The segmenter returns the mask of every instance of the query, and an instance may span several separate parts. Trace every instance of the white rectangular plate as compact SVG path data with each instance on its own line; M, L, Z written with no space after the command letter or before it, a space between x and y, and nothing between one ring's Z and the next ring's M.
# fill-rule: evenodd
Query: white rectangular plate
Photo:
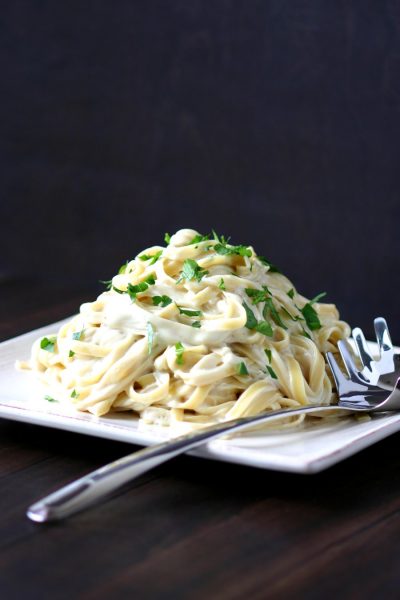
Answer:
M400 426L400 414L385 416L377 415L366 421L358 421L350 417L329 423L323 420L318 424L308 423L290 431L277 431L264 434L248 434L229 440L216 440L191 453L203 457L267 469L303 473L316 473L354 454L399 430ZM44 398L45 392L30 373L18 372L14 367L16 359L28 359L33 341L39 337L57 332L63 321L28 333L0 344L0 417L135 444L150 445L165 440L169 434L154 428L144 428L132 414L122 413L99 417L77 411L71 406L47 402ZM376 344L371 344L371 350L376 349Z

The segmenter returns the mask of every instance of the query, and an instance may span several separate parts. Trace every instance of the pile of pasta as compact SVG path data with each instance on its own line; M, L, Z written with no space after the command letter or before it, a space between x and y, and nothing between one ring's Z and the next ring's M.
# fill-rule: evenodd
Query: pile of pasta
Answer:
M30 360L18 367L33 370L45 385L47 399L72 403L77 409L101 416L113 411L133 411L143 422L171 427L186 424L190 427L302 405L334 403L335 399L323 352L337 351L337 341L349 335L349 326L340 319L335 305L320 302L322 294L310 301L298 293L291 282L266 259L257 255L251 246L236 246L216 234L204 236L191 229L184 229L166 238L167 245L150 247L122 267L95 301L83 304L78 314L51 336L38 339L33 346Z

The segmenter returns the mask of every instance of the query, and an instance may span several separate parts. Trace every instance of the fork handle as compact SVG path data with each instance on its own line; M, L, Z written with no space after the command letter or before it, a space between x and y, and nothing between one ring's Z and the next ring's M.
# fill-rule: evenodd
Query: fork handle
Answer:
M127 455L100 468L65 486L30 506L26 515L35 522L44 522L63 519L96 503L120 487L155 467L177 456L193 449L224 434L240 431L253 426L277 420L289 416L294 416L306 413L317 413L342 411L347 410L340 407L332 406L305 406L295 409L286 409L253 417L245 417L216 424L201 429Z

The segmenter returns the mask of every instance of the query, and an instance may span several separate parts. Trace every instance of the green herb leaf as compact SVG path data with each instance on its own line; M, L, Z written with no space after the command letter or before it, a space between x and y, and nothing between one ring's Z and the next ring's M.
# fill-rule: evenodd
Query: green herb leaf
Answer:
M180 365L184 364L184 358L183 356L184 352L184 348L181 342L179 342L175 344L176 362L179 366Z
M288 328L287 327L282 320L276 308L272 299L273 298L267 298L265 302L265 305L263 310L263 314L264 318L267 318L268 312L270 313L271 317L276 324L286 330Z
M266 365L267 370L272 378L274 379L278 379L278 378L275 372L270 365Z
M152 299L153 305L157 306L160 305L163 307L165 307L172 303L172 299L169 297L165 295L161 295L163 296L153 296Z
M248 305L244 302L242 304L246 312L247 319L245 325L248 329L254 329L257 325L257 320L253 312Z
M305 330L303 326L301 326L302 330L301 335L302 335L307 338L311 340L312 339L308 332Z
M126 263L125 263L119 268L118 273L119 274L124 274L126 271L127 266L129 262L130 261L126 261Z
M128 284L127 292L132 300L135 300L138 293L142 293L146 291L150 285L154 285L155 283L155 279L153 275L150 275L142 282L136 285Z
M198 310L194 310L184 309L177 305L176 305L179 311L179 313L185 315L189 317L202 316L202 311Z
M197 235L192 238L192 240L186 245L191 245L200 243L201 242L209 240L210 236L211 235L205 235L197 234Z
M176 283L180 283L184 279L189 280L187 281L194 280L200 281L204 276L208 274L208 271L201 268L195 260L191 259L186 259L183 264L183 268L180 276Z
M213 248L216 253L222 255L237 255L251 257L252 253L251 249L247 247L242 245L234 246L227 245L220 243L216 243Z
M75 332L72 334L72 338L73 340L77 340L79 341L83 337L85 329L83 328L79 331ZM69 352L69 357L73 357L75 354L75 352L71 350Z
M148 355L150 355L152 351L154 340L155 333L152 325L151 322L147 322L146 327L147 331L148 343Z
M248 369L247 368L244 362L242 362L238 365L237 366L237 372L240 376L244 376L249 375Z
M54 353L55 349L55 344L57 339L55 335L54 337L49 338L45 337L41 340L40 344L40 348L46 350L46 351Z
M287 294L289 297L289 298L293 299L294 297L295 292L293 288L291 288L287 293Z
M304 319L302 316L298 315L294 316L283 306L282 305L281 309L285 314L287 316L292 320L295 321L305 320Z
M245 288L246 293L251 299L252 297L252 302L253 304L257 304L261 302L264 302L266 298L266 292L263 290L256 289L252 288Z
M266 336L271 337L273 336L273 330L270 324L266 321L262 321L258 322L255 328L256 331Z
M309 302L311 305L315 303L318 303L320 299L326 296L327 294L326 292L322 292L316 296L311 300Z
M315 310L312 306L310 302L300 309L303 316L306 322L306 323L310 330L316 330L321 328L321 323L317 314Z
M245 326L250 329L254 329L260 333L266 336L271 337L273 336L273 330L270 324L266 320L258 322L252 310L248 306L244 301L242 306L246 309L247 320ZM265 290L263 293L265 297Z
M143 254L139 256L139 259L143 261L145 261L150 260L150 261L149 265L153 265L161 256L163 251L161 249L154 254L152 255Z
M219 284L218 283L218 288L224 291L226 291L224 280L225 279L221 278Z
M145 291L149 288L146 282L141 282L141 283L134 285L133 285L129 283L128 285L127 292L132 300L136 299L137 294Z
M201 327L201 322L199 321L194 321L191 325L192 327L199 328Z
M112 279L110 280L106 280L108 281L103 280L99 280L99 282L105 285L106 285L106 289L109 290L112 288Z
M44 397L44 401L45 400L49 402L53 402L57 403L59 401L55 399L48 395L45 395Z
M170 234L169 233L165 233L164 237L164 241L168 244L170 244L171 238Z
M79 397L79 393L77 393L75 389L74 389L71 394L71 398L77 398Z
M216 233L214 229L212 229L212 232L214 240L221 244L225 245L228 243L230 238L226 239L223 235L221 236L220 236Z
M269 272L274 273L281 273L281 271L277 267L264 257L258 255L257 257L260 262L264 265L269 267Z
M84 328L80 329L82 330L73 333L72 335L72 339L75 340L80 340L83 336L84 332Z
M270 289L265 285L262 285L263 289L262 290L255 288L245 288L245 290L248 296L252 298L252 303L255 304L266 301L266 299L273 295Z
M266 355L268 359L268 360L270 364L272 360L272 351L270 349L266 348L267 349L264 349Z

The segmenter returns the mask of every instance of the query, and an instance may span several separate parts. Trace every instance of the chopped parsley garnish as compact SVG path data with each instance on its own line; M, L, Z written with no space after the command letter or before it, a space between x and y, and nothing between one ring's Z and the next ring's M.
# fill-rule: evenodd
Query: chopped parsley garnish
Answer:
M121 266L118 271L118 274L124 274L126 271L127 266L129 262L130 261L125 261L127 262L122 265Z
M71 398L77 398L79 397L79 393L77 393L75 389L74 389L71 394Z
M305 320L310 330L316 330L322 327L318 316L315 310L310 303L307 303L301 310Z
M200 328L201 326L201 322L199 321L195 321L190 325L195 328Z
M191 259L186 259L183 264L183 268L180 276L176 283L179 283L185 279L189 281L194 280L200 282L203 277L208 274L208 271L201 268L195 260Z
M161 249L154 254L152 255L143 254L139 256L139 259L143 261L145 261L150 260L150 261L149 265L153 265L161 256L163 251Z
M214 229L212 229L212 232L214 240L221 244L225 245L228 243L230 238L226 239L223 235L221 236L220 236L216 233Z
M184 358L183 356L184 352L184 348L181 342L177 342L175 345L176 362L178 365L182 365L184 362Z
M266 365L267 372L269 373L272 378L277 379L279 379L278 378L275 372L271 366L270 366L272 361L272 353L270 349L266 348L267 349L264 349L266 355L269 363L271 363L268 365Z
M170 243L171 239L171 237L169 233L165 233L164 237L164 241L168 244Z
M308 332L305 330L303 326L301 326L302 330L301 335L303 335L305 337L309 339L312 339Z
M289 298L293 299L295 294L295 292L293 288L291 288L287 293L287 294L289 297Z
M313 304L319 302L321 298L325 297L327 293L325 292L321 292L323 293L320 293L308 302L311 304Z
M133 285L129 283L128 285L127 292L133 301L136 297L138 293L142 293L148 289L148 285L145 281L135 285Z
M55 336L50 338L45 337L41 340L40 344L40 348L46 350L46 351L54 353L55 349L56 338Z
M73 333L72 335L72 339L75 340L80 340L83 336L84 332L84 328L80 329L82 330Z
M152 325L151 322L147 322L146 327L147 331L148 345L148 354L150 355L152 351L153 347L155 333Z
M281 271L277 267L264 257L259 255L257 257L260 262L264 265L269 267L269 272L274 273L281 273Z
M272 378L274 379L278 379L278 378L275 372L270 365L266 365L267 370Z
M146 291L150 285L154 285L155 283L155 279L153 275L150 275L142 282L136 285L128 284L127 292L132 300L135 300L138 293L142 293ZM120 292L121 293L119 290L115 290Z
M179 311L179 313L189 317L202 316L202 311L198 310L196 310L184 309L177 305L176 305Z
M247 318L245 326L249 329L254 330L266 336L271 337L273 336L273 331L271 325L266 321L262 321L258 322L253 312L247 304L243 301L243 306L245 309Z
M218 288L224 291L226 291L224 280L225 279L221 278L218 284Z
M75 340L79 341L83 336L84 334L84 328L83 328L79 331L77 331L72 334L72 339ZM74 356L75 354L75 352L71 350L69 352L69 356L70 358Z
M284 329L287 329L286 325L283 322L276 308L272 299L273 298L267 298L265 301L265 305L263 310L263 314L264 318L267 318L269 312L269 315L270 313L272 319L276 324Z
M222 243L218 243L213 246L214 251L218 254L223 255L235 255L251 257L252 253L251 249L243 245L234 246L228 245Z
M303 308L299 309L303 316L305 320L307 325L311 331L316 330L321 328L321 323L317 314L315 310L312 305L317 302L327 294L324 292L319 294L307 303L305 305Z
M283 306L282 305L281 309L291 320L296 321L304 320L304 318L302 316L298 315L294 316Z
M243 376L249 375L249 373L245 363L242 361L241 363L237 365L237 371L238 375Z
M194 236L190 242L188 242L188 246L189 245L197 244L204 241L208 241L210 237L210 235L206 235L196 234L198 235Z
M44 396L44 400L45 400L49 402L57 402L59 401L55 399L48 395L46 395Z
M105 285L106 285L106 289L109 290L113 287L112 284L112 279L110 280L99 280L99 282Z
M260 333L261 333L266 336L271 337L273 336L273 330L270 324L266 321L259 321L254 329Z
M280 316L273 301L271 296L271 292L267 286L263 286L263 290L256 289L252 288L246 288L245 290L248 296L252 298L252 303L257 304L265 301L265 305L263 311L263 316L267 321L269 314L273 321L279 326L285 329L287 329Z
M160 296L153 296L152 299L153 305L157 306L162 305L160 306L165 307L172 303L172 299L168 296L167 295L164 295Z
M257 304L261 302L264 302L267 296L266 290L262 290L251 288L246 288L245 290L247 295L251 298L252 298L252 302L253 304Z
M249 329L254 329L257 325L257 320L253 312L248 305L244 302L243 301L243 306L246 312L247 319L246 322L245 327Z

